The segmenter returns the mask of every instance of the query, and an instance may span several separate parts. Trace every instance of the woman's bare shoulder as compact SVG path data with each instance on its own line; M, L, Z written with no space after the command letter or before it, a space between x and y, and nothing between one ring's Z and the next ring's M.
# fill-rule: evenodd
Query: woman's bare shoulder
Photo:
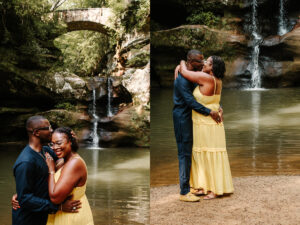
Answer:
M78 171L86 170L86 166L85 161L79 156L75 156L77 157L72 157L69 162L64 165L64 169L70 171L70 170L75 172Z

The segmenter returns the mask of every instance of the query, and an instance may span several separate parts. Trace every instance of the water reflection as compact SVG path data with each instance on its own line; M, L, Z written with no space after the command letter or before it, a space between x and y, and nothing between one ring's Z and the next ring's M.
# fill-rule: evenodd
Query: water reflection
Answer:
M222 101L224 112L227 148L233 176L265 175L286 174L300 174L300 166L299 162L300 158L300 89L292 89L248 90L223 90ZM178 170L177 149L174 136L172 118L172 90L162 90L156 89L151 91L151 185L161 185L178 183Z
M260 101L261 95L260 97L260 92L254 91L250 94L252 94L252 111L253 131L252 136L253 134L252 147L252 166L255 171L256 165L256 143L257 139L259 136L259 119L260 113L259 115L260 105Z
M87 196L92 209L95 224L105 225L112 224L149 224L149 149L143 149L126 148L118 149L108 149L94 150L80 148L79 153L84 159L88 167ZM23 146L9 145L1 145L0 148L0 213L0 224L11 224L11 216L10 199L15 190L15 184L12 172L12 167L19 153Z

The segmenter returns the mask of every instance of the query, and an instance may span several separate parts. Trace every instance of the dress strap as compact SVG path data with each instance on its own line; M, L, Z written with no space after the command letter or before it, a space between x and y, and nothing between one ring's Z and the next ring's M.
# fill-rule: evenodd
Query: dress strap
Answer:
M216 80L214 76L212 76L214 80L214 94L215 96L216 88Z

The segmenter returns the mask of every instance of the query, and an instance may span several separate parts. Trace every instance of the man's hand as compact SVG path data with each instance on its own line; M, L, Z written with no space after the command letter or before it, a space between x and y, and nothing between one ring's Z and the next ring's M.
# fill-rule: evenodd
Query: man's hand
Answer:
M221 120L222 123L223 121L223 108L221 107L219 107L219 112L218 110Z
M211 111L210 114L210 115L212 118L212 120L213 118L215 122L218 123L222 122L221 119L220 114L219 116L219 112L215 111Z
M81 204L80 200L69 200L73 197L71 196L69 196L64 203L62 203L61 209L63 210L61 211L72 213L76 213L80 212L77 210L81 208Z
M17 194L14 194L12 197L11 201L12 207L14 210L18 210L16 209L20 208L19 203L17 199Z

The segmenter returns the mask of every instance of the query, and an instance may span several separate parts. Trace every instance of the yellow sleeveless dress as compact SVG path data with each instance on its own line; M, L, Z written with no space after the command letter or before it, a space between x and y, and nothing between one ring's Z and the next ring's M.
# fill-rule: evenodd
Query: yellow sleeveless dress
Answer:
M207 191L211 191L218 195L222 195L225 193L233 193L234 190L232 180L231 172L227 153L226 149L225 132L223 123L217 124L211 117L200 114L193 110L192 112L193 126L193 138L192 161L190 179L190 186L195 189L203 189L206 195ZM198 85L194 90L193 94L196 100L211 110L218 111L221 95L206 96L201 93Z
M81 202L81 207L83 208L80 208L78 213L69 213L58 210L56 214L49 214L48 217L47 225L94 225L93 218L90 206L87 198L85 194L86 188L86 182L83 186L79 187L75 187L69 195L73 195L72 200L80 200ZM60 168L55 174L55 183L60 178L62 168Z

